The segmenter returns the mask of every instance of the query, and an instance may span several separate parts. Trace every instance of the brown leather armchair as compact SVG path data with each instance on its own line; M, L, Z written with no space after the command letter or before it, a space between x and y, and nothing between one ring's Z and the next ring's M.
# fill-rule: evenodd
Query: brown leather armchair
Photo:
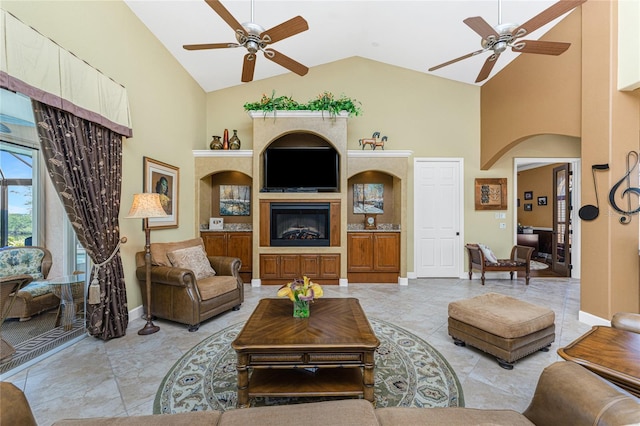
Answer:
M178 322L188 325L190 332L197 331L201 322L228 310L238 310L244 299L244 285L239 273L241 262L239 258L220 256L207 256L211 266L215 271L216 275L197 280L194 272L190 269L173 266L168 255L176 250L200 245L204 251L204 247L201 237L177 243L151 243L151 286L152 316ZM136 274L142 293L144 303L146 307L146 274L144 252L137 252L136 257Z

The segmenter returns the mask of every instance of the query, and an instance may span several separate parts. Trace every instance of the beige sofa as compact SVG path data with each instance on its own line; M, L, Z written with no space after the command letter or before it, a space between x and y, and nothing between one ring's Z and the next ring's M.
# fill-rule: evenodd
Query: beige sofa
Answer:
M57 426L94 425L172 425L214 425L227 426L304 424L305 426L368 425L460 425L482 424L503 425L640 425L640 400L618 389L586 369L572 362L560 361L549 366L542 372L529 407L522 413L511 410L460 408L412 408L402 407L374 408L372 404L362 399L353 399L279 406L238 409L223 412L209 411L129 417L60 420L53 424ZM14 424L29 425L32 414L23 393L10 383L1 383L0 394L0 424Z

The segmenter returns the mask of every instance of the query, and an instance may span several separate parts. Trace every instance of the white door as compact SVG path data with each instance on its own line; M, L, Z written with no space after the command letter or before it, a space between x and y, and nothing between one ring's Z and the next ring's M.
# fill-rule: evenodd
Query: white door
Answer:
M414 200L414 218L416 266L416 277L460 277L461 271L461 250L460 246L461 236L461 183L462 159L424 159L415 159L414 170L415 177Z

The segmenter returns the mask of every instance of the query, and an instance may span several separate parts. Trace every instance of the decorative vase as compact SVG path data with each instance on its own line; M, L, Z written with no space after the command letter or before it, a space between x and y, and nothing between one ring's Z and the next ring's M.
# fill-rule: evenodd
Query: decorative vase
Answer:
M309 301L294 301L293 304L293 317L298 318L308 318L310 315L309 305Z
M220 141L220 136L212 136L213 139L212 140L209 145L210 149L215 150L223 149L223 144L221 140Z
M233 134L229 140L229 149L234 150L239 150L241 145L241 142L237 135L237 130L233 130Z
M229 136L228 129L225 129L224 128L222 149L227 150L229 149Z

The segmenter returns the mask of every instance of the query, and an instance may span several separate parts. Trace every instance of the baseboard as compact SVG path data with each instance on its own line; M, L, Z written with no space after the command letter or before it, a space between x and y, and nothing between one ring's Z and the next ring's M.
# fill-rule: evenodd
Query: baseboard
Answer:
M261 279L257 278L259 279L252 279L251 282L251 286L254 287L260 287L261 285Z
M342 287L347 287L348 285L348 279L344 278L340 278L339 281L339 286Z
M137 319L142 317L144 313L144 309L142 305L139 306L129 311L129 318L132 319Z
M604 319L599 317L580 310L579 312L578 319L581 322L591 326L602 325L607 326L611 326L610 321Z
M408 286L408 278L399 277L398 280L398 284L402 286Z

